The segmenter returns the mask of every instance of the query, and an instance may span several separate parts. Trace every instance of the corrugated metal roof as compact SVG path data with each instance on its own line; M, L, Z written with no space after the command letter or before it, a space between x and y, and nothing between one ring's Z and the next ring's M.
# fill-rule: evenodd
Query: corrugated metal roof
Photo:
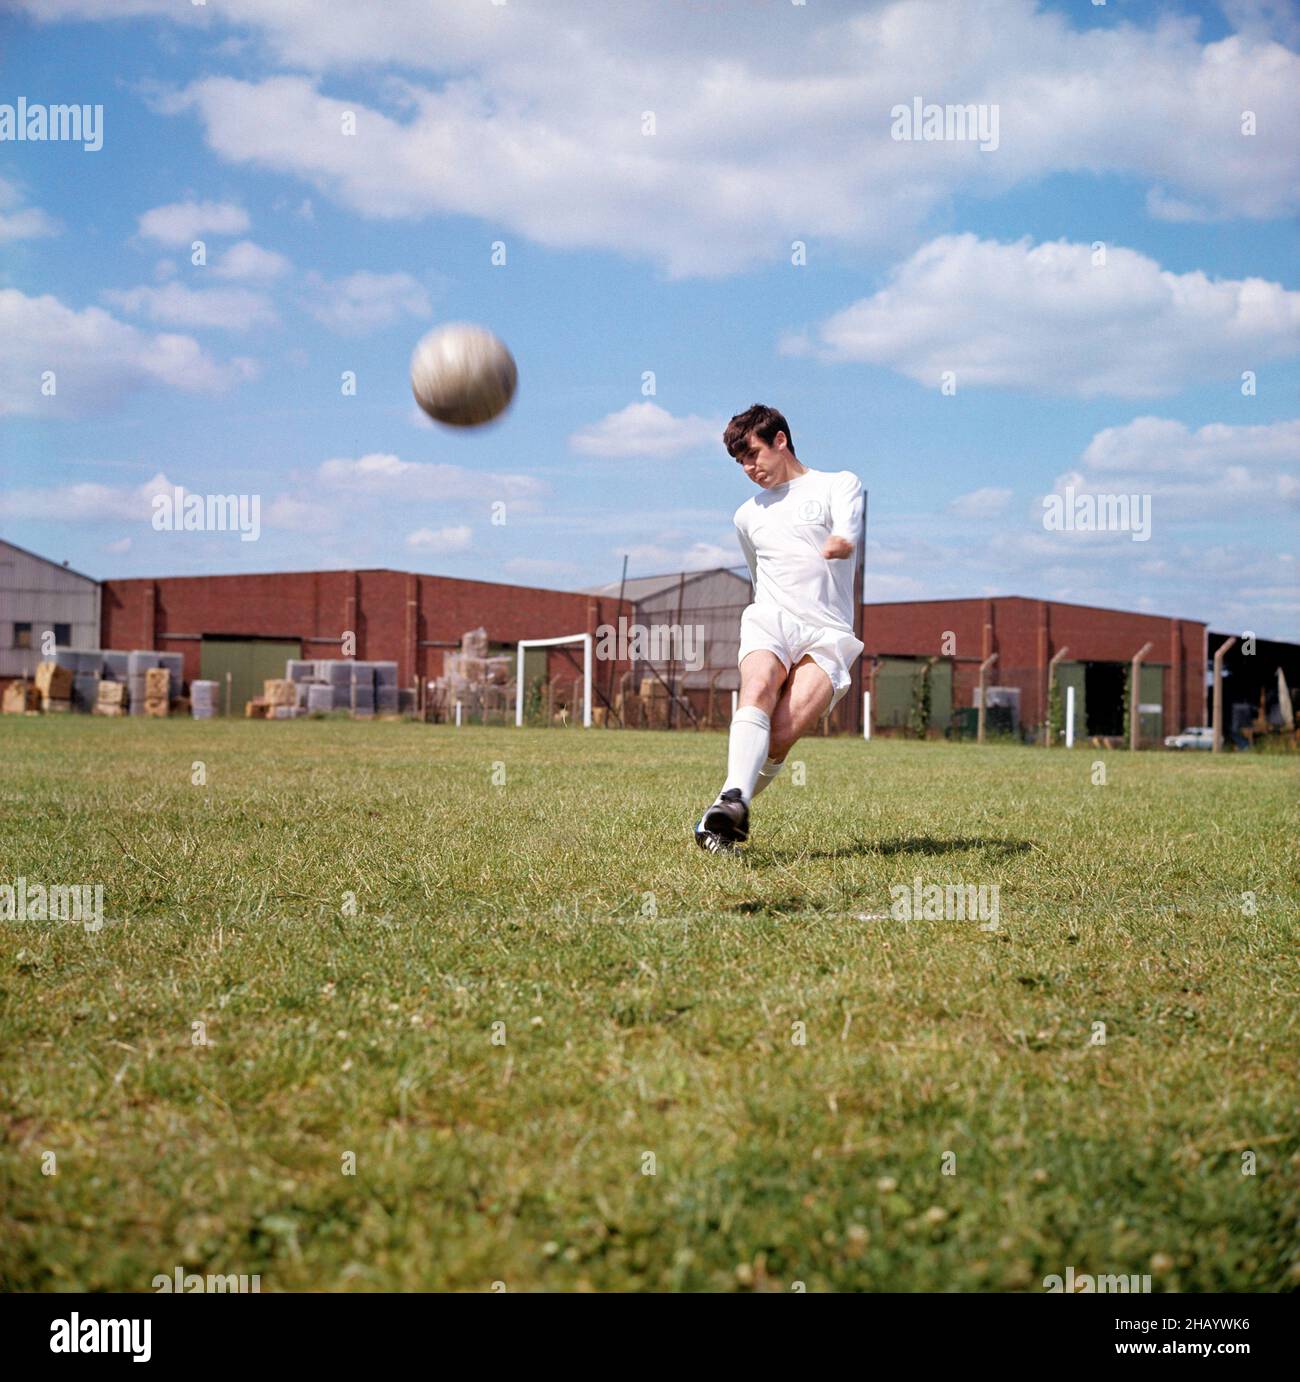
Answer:
M628 579L624 588L624 599L635 602L670 589L675 590L685 577L685 584L688 589L694 582L713 577L729 577L742 583L747 590L751 587L747 568L713 568L697 571L679 572ZM618 597L622 582L616 581L596 587L586 588L584 593L595 595Z
M0 562L13 571L20 568L32 574L47 567L49 572L74 579L62 583L54 582L38 588L45 589L67 589L77 582L88 582L95 585L100 584L94 578L22 547L5 539L0 539Z

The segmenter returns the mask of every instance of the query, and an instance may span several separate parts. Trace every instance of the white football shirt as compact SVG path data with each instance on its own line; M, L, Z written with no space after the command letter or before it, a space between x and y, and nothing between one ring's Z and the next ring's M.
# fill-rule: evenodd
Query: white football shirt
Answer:
M853 631L853 589L863 511L862 481L850 471L830 472L809 469L785 484L761 491L739 507L733 519L750 571L756 605L775 606L812 627ZM822 549L831 535L846 539L856 548L848 557L833 560L822 557Z

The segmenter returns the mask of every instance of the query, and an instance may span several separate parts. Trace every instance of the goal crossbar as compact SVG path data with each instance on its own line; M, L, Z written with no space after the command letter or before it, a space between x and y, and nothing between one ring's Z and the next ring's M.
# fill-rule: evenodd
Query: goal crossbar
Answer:
M547 647L578 643L583 644L583 678L584 686L583 727L590 727L592 722L593 658L594 646L594 636L588 633L544 638L520 640L517 645L517 662L515 723L517 727L523 725L525 650L534 647Z

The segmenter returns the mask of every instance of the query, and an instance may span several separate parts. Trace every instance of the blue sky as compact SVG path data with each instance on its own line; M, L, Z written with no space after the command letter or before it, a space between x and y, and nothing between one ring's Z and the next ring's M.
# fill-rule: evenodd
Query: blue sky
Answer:
M0 19L0 102L102 104L104 146L0 141L0 535L99 577L378 565L571 589L650 572L740 562L730 520L748 485L718 440L729 415L758 400L784 409L805 464L860 473L870 494L869 600L1010 593L1157 611L1274 637L1300 637L1295 535L1300 514L1300 293L1296 215L1300 192L1300 14L1290 0L1204 4L862 3L696 0L600 7L563 0L390 0L381 27L349 0L31 0ZM457 318L485 323L509 343L521 370L518 399L500 423L468 434L436 428L413 407L406 364L424 330ZM154 532L151 496L177 483L191 492L259 494L262 534ZM998 146L891 138L891 108L917 99L997 108ZM1047 531L1043 498L1064 491L1147 496L1151 534Z

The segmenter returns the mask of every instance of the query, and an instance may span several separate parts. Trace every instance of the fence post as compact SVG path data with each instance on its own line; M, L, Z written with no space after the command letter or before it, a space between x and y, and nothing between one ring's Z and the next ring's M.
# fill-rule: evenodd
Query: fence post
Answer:
M1143 659L1154 645L1147 641L1131 660L1130 675L1130 738L1129 747L1131 751L1138 751L1140 738L1140 670Z
M997 660L998 655L996 651L983 660L980 666L979 675L980 702L978 707L977 730L977 743L982 745L985 741L986 715L987 709L987 674L989 669Z
M1215 653L1213 663L1212 736L1212 753L1222 752L1222 666L1224 655L1237 643L1238 639L1234 636L1228 638Z

